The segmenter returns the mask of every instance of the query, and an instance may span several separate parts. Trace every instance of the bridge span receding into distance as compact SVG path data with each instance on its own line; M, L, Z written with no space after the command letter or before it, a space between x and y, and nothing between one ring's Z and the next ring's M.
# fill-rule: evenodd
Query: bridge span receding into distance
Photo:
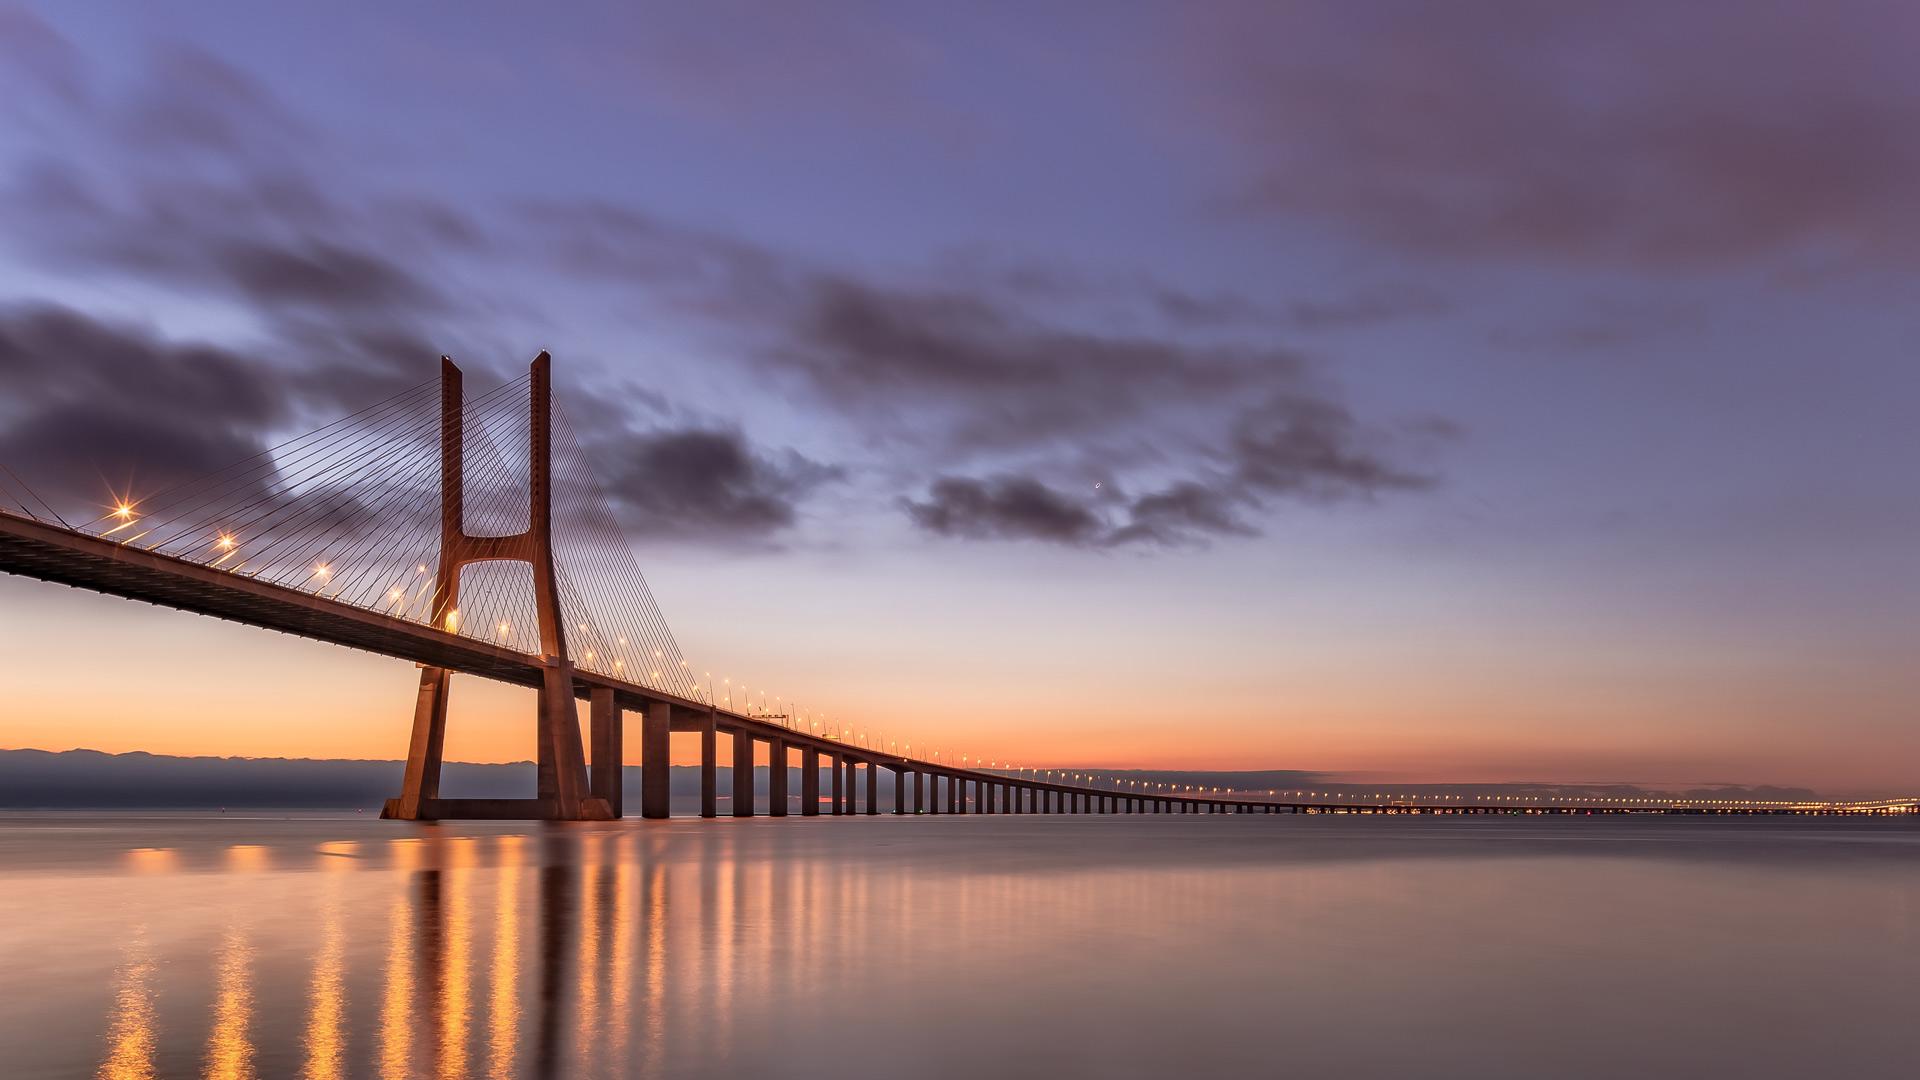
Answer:
M641 817L669 817L669 753L673 732L700 734L700 815L719 817L719 735L731 740L731 817L755 815L756 743L766 746L770 815L790 813L789 771L798 755L800 815L1139 813L1276 814L1908 814L1915 801L1771 803L1695 800L1347 801L1238 792L1157 790L1126 780L1075 782L925 760L723 707L692 680L631 559L577 447L556 474L553 436L565 419L552 402L548 358L543 352L521 383L469 400L458 368L443 358L440 379L171 493L174 516L126 502L97 521L73 526L29 492L0 501L0 571L213 617L416 663L422 672L403 788L382 816L422 820L496 818L602 820L622 817L625 714L638 714ZM537 782L531 799L442 799L439 778L453 672L536 689ZM520 400L525 400L525 481L499 446ZM505 587L497 573L462 574L472 564L522 564L527 572ZM879 775L892 773L892 806L881 807ZM587 585L624 594L608 609ZM580 731L577 701L588 701L588 732ZM555 490L571 498L555 525ZM470 533L477 516L494 527Z

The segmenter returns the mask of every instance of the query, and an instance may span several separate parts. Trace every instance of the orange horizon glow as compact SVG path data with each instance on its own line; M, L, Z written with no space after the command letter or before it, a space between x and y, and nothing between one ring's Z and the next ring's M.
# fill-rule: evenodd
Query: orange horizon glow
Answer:
M1291 677L1287 698L1275 701L1266 672L1170 699L1145 675L1113 676L1111 694L1087 694L1068 679L1047 683L1016 667L994 686L933 663L897 664L885 679L815 665L778 643L760 649L761 664L715 665L712 681L720 697L786 709L818 731L836 723L851 741L884 739L896 753L1048 769L1224 771L1288 770L1398 783L1594 783L1774 785L1837 792L1912 788L1906 756L1890 752L1887 731L1807 729L1797 721L1809 700L1760 680L1720 699L1655 681L1605 695L1565 693L1512 676L1495 689L1436 667L1383 683L1352 659ZM394 760L404 756L419 675L411 664L59 587L9 579L9 597L34 601L38 629L0 638L0 675L12 689L0 737L5 747L190 756ZM533 691L464 676L455 678L445 759L487 764L533 758ZM65 643L100 638L116 641L110 661L74 653ZM697 764L698 736L681 732L672 739L674 764ZM757 665L771 669L765 682L737 675ZM637 764L639 740L628 734L629 764Z

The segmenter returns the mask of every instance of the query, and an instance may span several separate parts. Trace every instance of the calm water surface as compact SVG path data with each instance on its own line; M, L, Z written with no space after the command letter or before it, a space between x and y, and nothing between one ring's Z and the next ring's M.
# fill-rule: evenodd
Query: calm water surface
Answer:
M1028 817L629 822L604 825L404 824L350 817L48 815L0 815L0 1073L7 1077L1029 1077L1335 1076L1350 1077L1908 1077L1920 1075L1920 830L1899 821L1332 817Z

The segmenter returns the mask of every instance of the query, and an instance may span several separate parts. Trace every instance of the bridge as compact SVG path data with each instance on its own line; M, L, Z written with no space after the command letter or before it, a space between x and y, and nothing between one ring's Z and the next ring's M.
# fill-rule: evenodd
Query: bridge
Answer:
M414 662L421 672L402 787L381 816L409 820L500 818L606 820L622 817L625 716L639 716L640 816L669 817L669 740L675 731L700 734L700 816L719 816L719 735L731 742L731 816L755 815L756 743L767 748L770 815L789 815L789 773L798 755L800 814L1305 813L1422 814L1912 814L1915 802L1767 803L1701 800L1420 800L1194 790L1115 779L963 767L863 745L721 704L682 658L551 386L551 358L542 352L522 378L469 398L460 369L444 356L439 377L208 476L116 505L93 521L71 522L0 465L0 570ZM453 672L535 688L536 791L526 799L445 799L438 790ZM878 778L892 773L892 806L882 808ZM588 702L588 731L578 722L580 700Z

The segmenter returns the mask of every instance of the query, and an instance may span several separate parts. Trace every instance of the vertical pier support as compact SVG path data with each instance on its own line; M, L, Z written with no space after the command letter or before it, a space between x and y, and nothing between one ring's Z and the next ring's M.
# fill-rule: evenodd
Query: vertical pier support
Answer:
M820 755L817 748L809 745L802 748L801 763L801 816L819 816L820 779L819 775L820 763Z
M586 800L591 799L572 679L572 664L549 657L544 672L544 683L539 701L540 710L541 762L549 768L551 792L542 792L542 797L551 799L551 815L558 820L606 819L611 811L596 798L590 807Z
M769 815L775 817L788 817L788 747L784 739L776 737L769 740Z
M843 759L839 753L830 752L828 758L831 777L830 803L832 816L842 816L844 812L844 792Z
M755 783L754 742L750 735L736 730L732 735L733 749L732 816L738 818L755 816Z
M613 819L623 817L624 714L622 709L614 702L613 688L596 687L590 690L590 730L592 748L589 766L591 794L607 803ZM643 758L650 748L647 744L647 733L643 732ZM643 783L652 782L643 763ZM643 813L647 798L643 791Z
M866 778L865 789L865 812L867 816L875 816L879 815L878 782L879 766L873 762L866 762L865 767Z
M642 718L642 790L641 795L642 817L646 819L667 819L671 813L671 704L652 700Z
M717 712L710 705L703 719L700 733L701 763L700 817L709 819L717 817L718 784L717 779Z
M422 665L420 682L401 796L387 800L381 816L388 819L417 820L431 816L431 805L438 798L450 680L450 673L445 669Z

